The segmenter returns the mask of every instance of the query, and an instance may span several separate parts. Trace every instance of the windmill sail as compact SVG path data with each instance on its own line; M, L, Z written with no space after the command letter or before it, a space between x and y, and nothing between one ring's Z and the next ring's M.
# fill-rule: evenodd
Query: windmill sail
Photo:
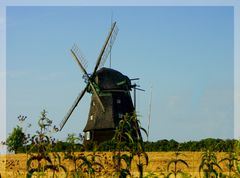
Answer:
M117 26L114 27L116 28L114 28L111 36L109 41L108 42L103 54L99 67L99 68L103 67L105 63L107 58L111 51L111 49L116 38L117 34L119 30Z
M71 51L72 55L73 53L74 58L82 70L85 75L86 76L91 88L93 93L96 95L98 102L99 102L103 112L105 112L105 109L102 103L98 93L97 92L92 82L92 80L88 75L84 67L81 63L78 56L72 48Z
M60 132L64 126L74 110L80 101L81 99L84 95L87 90L88 86L88 84L81 93L80 92L77 98L76 98L73 104L62 121L61 120L60 127Z
M88 76L88 75L84 66L80 61L82 61L82 59L80 55L79 57L77 50L78 49L75 45L75 47L71 49L71 52L75 60L80 67L84 74Z
M116 23L115 21L109 33L108 37L107 37L105 42L99 55L97 60L96 65L94 69L93 75L95 75L96 72L99 67L100 63L102 64L103 64L103 62L101 63L102 59L104 61L108 57L110 50L110 44L112 45L111 43L111 38L113 34L116 34L114 35L115 37L113 38L112 39L116 40L114 39L116 39L116 35L117 35L118 29L116 25ZM106 49L109 48L108 50ZM113 41L112 42L113 44Z
M83 67L86 69L87 67L88 62L82 52L78 47L76 44L74 44L71 50L72 51L74 52L80 61Z

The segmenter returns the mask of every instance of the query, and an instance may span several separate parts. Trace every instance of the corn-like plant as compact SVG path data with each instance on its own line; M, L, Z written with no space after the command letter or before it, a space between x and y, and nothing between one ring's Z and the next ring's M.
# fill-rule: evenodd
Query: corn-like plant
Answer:
M127 177L127 175L131 175L130 170L131 168L132 158L133 160L132 156L126 153L121 153L125 151L125 150L129 150L129 143L134 141L133 140L131 134L128 132L131 127L131 123L129 122L128 117L127 115L124 115L123 119L120 121L118 126L116 129L115 134L112 140L112 144L116 145L115 146L115 150L113 151L113 155L112 160L113 158L115 172L114 175L122 178Z
M182 154L179 152L175 152L175 158L171 159L168 164L167 167L167 171L169 172L166 177L168 178L172 175L174 175L175 178L178 176L176 175L181 175L182 177L186 176L185 177L187 176L186 173L185 173L180 169L178 168L178 164L182 164L186 166L187 168L189 167L187 162L184 160L179 158L179 154L180 155ZM173 169L169 169L172 167L173 164Z
M97 169L97 167L99 171L99 169L103 169L104 168L102 164L98 162L96 158L101 156L97 155L96 156L96 152L94 150L92 154L85 155L87 156L83 156L80 158L82 161L81 165L80 163L80 168L83 170L85 170L84 173L87 173L88 177L95 177L96 175Z
M67 140L69 144L69 146L67 150L64 154L65 154L64 159L69 160L73 163L74 167L74 170L69 175L75 178L86 177L95 177L96 175L96 168L103 168L102 164L98 162L97 161L96 157L97 159L98 155L96 155L96 149L94 149L92 154L85 155L82 153L75 153L78 148L76 146L77 141L78 141L82 140L74 135L76 134L69 134ZM84 147L83 144L82 147Z
M208 150L207 150L203 152L201 158L201 162L199 167L199 174L201 178L201 174L200 173L203 172L203 177L206 178L213 178L218 177L219 173L219 171L222 171L221 167L219 165L217 160L216 153L212 151Z
M231 150L228 154L228 157L226 157L220 160L219 163L225 163L226 166L228 170L228 174L227 177L230 178L234 178L237 176L233 174L235 173L233 172L236 172L235 165L237 161L238 163L239 159L237 157L236 153L232 151Z
M142 178L143 176L143 167L148 164L148 156L145 152L140 130L142 130L146 133L147 133L145 129L144 129L139 126L140 124L137 118L135 113L131 114L133 115L125 114L124 116L116 129L115 134L112 140L113 144L115 144L115 149L113 152L113 159L115 171L115 175L122 178L129 176L127 175L131 176L131 168L132 162L136 156L137 161L136 162L139 174L139 177Z

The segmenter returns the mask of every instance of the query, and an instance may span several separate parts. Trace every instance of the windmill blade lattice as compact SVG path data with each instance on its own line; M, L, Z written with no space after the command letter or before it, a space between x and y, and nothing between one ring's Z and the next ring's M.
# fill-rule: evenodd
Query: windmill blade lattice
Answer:
M106 53L106 48L111 39L111 37L116 28L116 22L114 22L112 27L103 46L97 60L93 73L94 76L96 72L99 67L100 64L103 59L103 56L105 53L107 54L106 56L105 54L105 59L108 55L110 53ZM115 34L117 34L116 32Z
M117 26L116 25L113 31L109 41L108 42L103 54L102 57L101 61L99 65L99 68L103 67L107 59L112 47L117 35L119 30Z
M74 52L77 57L80 61L82 65L85 69L88 67L88 62L82 52L78 47L76 44L74 44L71 50L72 51Z

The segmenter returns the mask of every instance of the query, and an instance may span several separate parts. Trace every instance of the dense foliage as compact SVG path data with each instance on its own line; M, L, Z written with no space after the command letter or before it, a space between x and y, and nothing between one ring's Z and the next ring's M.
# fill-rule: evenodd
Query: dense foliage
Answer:
M26 136L21 127L20 126L16 126L18 127L15 127L8 137L6 141L6 143L8 151L12 152L13 150L16 153L21 152L22 148L23 148L26 141Z
M207 149L218 152L224 152L233 151L235 148L238 142L237 140L231 139L227 139L225 140L221 139L207 138L199 141L190 141L182 143L178 143L177 141L173 140L161 140L154 142L145 142L145 147L146 151L203 151Z
M167 139L157 141L155 142L144 142L145 151L147 152L170 151L203 151L209 149L216 152L226 152L233 151L238 141L234 139L228 139L224 140L222 139L206 138L208 139L203 139L199 141L191 141L180 143L174 140L165 140ZM59 141L54 141L52 147L54 152L61 152L68 149L71 145L69 142ZM107 141L102 143L98 145L98 151L112 151L115 149L116 145L111 141ZM80 143L76 143L75 146L76 151L92 151L94 147L92 147L96 144L90 142L84 146ZM23 152L29 149L25 149L22 144L21 146L17 148L18 152ZM27 148L31 147L31 145L26 145ZM34 152L34 148L32 151Z
M208 139L203 139L199 141L187 141L189 142L180 143L174 140L161 140L154 142L144 142L144 147L146 152L171 151L204 151L209 149L209 150L217 152L225 152L234 151L235 148L238 142L238 140L232 139L228 139L224 140L222 139L206 138ZM115 149L116 145L111 141L107 141L102 143L98 145L98 151L112 151ZM53 150L57 152L59 152L69 149L67 148L71 145L69 142L57 141L53 146ZM92 151L94 143L89 143L83 147L84 146L80 143L76 143L75 147L76 151Z
M144 147L146 152L163 151L203 151L208 149L212 151L225 152L234 151L237 144L239 140L231 139L223 139L207 138L199 141L189 141L181 143L174 140L173 139L169 140L164 139L153 142L143 142ZM30 147L32 152L36 152L38 150L32 146L33 142L32 141L36 135L30 137L30 134L23 133L23 129L20 125L24 122L27 117L19 115L18 119L20 123L13 130L8 137L6 141L6 146L7 144L8 151L17 153L26 152ZM50 128L52 121L46 117L46 112L45 110L41 113L42 117L39 119L38 124L41 129L35 133L37 134L45 132L51 132ZM72 145L67 141L57 141L50 136L52 150L56 152L61 152L67 150ZM79 141L75 143L75 147L76 151L92 151L94 147L95 143L89 142L83 146L83 136L79 133ZM98 145L98 151L113 151L116 147L115 143L111 141L104 142Z

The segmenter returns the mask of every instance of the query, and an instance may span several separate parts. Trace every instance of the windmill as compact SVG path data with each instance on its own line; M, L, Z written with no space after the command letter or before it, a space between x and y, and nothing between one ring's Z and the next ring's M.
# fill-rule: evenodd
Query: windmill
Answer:
M87 73L86 69L86 61L75 44L71 50L71 52L75 60L80 67L83 73L86 84L85 88L81 91L60 124L60 131L61 131L73 112L76 107L86 92L92 94L91 98L90 109L88 116L88 120L84 129L85 137L85 141L95 141L100 142L104 141L109 140L114 136L115 129L125 113L133 113L135 109L131 97L130 92L132 88L137 87L131 84L131 80L120 72L116 70L109 68L103 67L104 64L111 50L114 41L118 32L118 29L115 22L114 22L103 46L97 59L95 67L91 74Z

